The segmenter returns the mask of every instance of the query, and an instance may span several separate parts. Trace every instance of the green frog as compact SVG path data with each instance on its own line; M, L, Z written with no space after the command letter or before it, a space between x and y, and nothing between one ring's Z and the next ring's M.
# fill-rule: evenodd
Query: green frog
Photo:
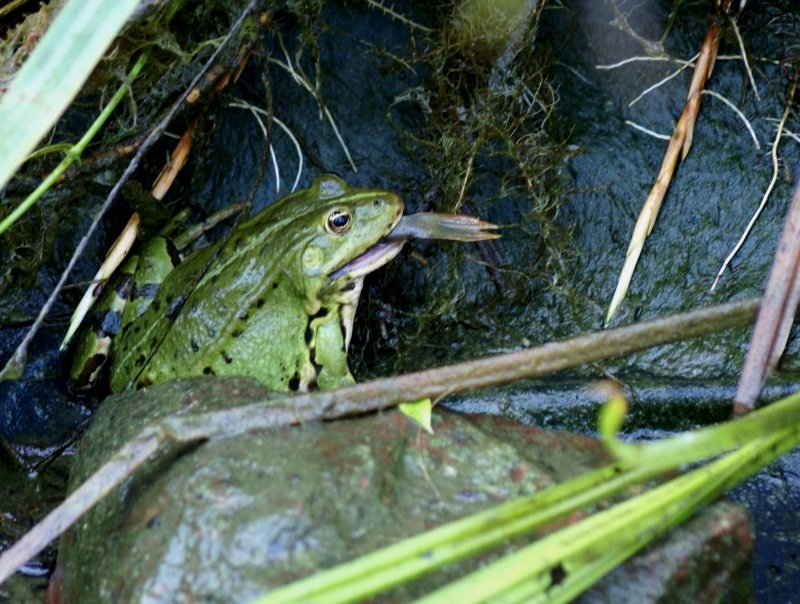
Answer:
M168 241L159 237L144 245L136 270L127 267L128 278L122 290L134 290L124 310L117 309L118 323L103 329L103 335L118 330L113 351L107 343L99 349L81 343L78 348L93 352L76 355L71 375L78 388L108 355L110 359L110 389L115 392L161 382L175 377L220 374L253 376L275 391L303 391L334 388L354 382L346 361L355 312L365 276L397 256L407 238L422 237L474 240L496 237L484 230L495 226L470 218L432 214L408 216L400 227L404 206L400 197L387 191L349 187L337 177L328 175L317 178L311 187L283 198L234 229L228 237L189 256L173 268Z

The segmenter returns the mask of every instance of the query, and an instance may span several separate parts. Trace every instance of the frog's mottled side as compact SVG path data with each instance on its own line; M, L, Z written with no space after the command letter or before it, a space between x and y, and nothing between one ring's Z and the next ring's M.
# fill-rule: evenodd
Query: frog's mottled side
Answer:
M365 273L388 262L400 247L370 256L355 272L343 267L375 246L400 220L404 205L399 197L386 191L350 188L333 175L318 178L311 188L285 197L240 226L226 240L192 255L168 274L154 299L141 316L123 324L111 356L111 390L116 391L164 381L174 377L204 374L251 375L275 390L328 389L353 382L346 360L354 313Z

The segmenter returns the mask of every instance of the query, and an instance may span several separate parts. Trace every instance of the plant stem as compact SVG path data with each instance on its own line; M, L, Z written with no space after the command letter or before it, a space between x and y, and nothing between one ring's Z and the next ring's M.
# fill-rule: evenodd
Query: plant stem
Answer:
M146 62L149 54L146 50L141 55L130 71L125 81L118 89L100 114L79 141L65 152L65 157L34 191L29 194L13 211L0 222L0 236L12 225L31 207L60 179L63 174L75 161L79 160L81 155L111 115L128 91L132 83L140 73Z

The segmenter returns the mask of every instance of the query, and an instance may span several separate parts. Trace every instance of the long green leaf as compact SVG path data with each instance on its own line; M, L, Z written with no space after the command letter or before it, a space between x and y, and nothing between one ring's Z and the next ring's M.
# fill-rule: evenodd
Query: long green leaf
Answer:
M430 595L424 602L452 602L507 601L511 602L568 601L646 543L639 537L646 533L655 537L800 442L800 394L795 394L737 420L653 442L632 444L613 440L625 410L613 399L601 418L603 439L613 452L622 454L621 461L541 491L445 525L270 592L251 604L282 604L296 601L338 603L359 601L479 551L483 551L578 509L674 468L740 447L738 451L658 488L544 538L522 550L524 558L504 558L494 567L502 570L475 573ZM564 562L570 576L556 589L550 588L553 560ZM608 547L611 542L618 542L616 549ZM610 518L618 522L611 529Z

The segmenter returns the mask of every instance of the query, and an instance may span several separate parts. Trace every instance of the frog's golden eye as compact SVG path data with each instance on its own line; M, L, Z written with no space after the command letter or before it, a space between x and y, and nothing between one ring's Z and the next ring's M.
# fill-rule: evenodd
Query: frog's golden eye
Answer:
M329 232L336 234L343 234L350 230L352 223L351 214L346 210L340 209L336 209L329 214L326 221L326 227Z

